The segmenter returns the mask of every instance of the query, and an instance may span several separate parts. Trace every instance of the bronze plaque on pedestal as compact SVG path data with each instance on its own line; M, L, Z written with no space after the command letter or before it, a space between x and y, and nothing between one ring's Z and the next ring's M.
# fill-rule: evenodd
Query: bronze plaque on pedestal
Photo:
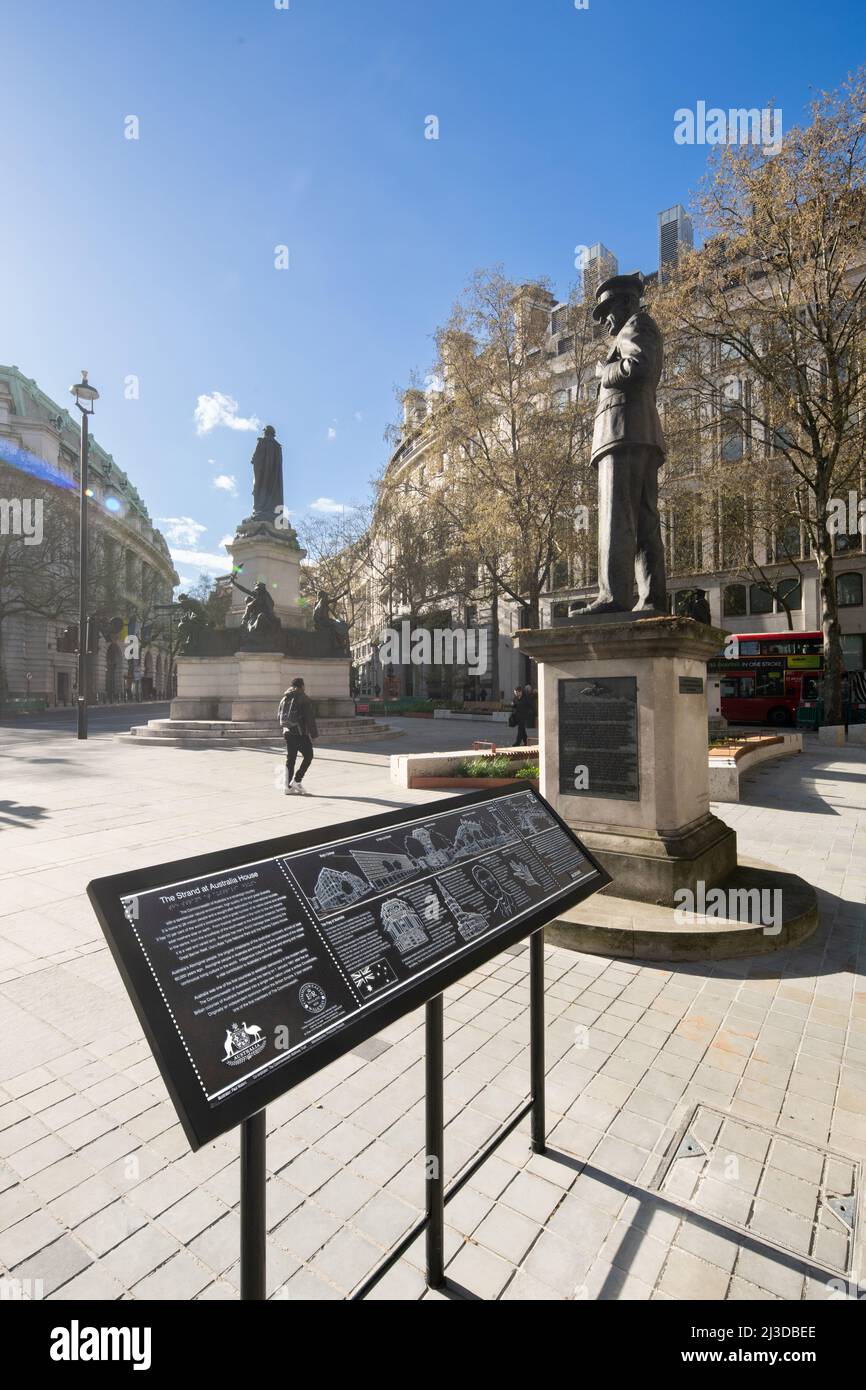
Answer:
M558 691L558 714L559 794L636 801L640 799L637 700L637 682L635 677L588 677L560 680Z

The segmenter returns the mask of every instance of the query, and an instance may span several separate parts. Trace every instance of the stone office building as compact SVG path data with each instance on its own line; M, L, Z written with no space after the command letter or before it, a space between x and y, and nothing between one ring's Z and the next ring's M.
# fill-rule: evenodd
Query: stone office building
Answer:
M89 454L89 538L94 571L99 570L99 596L95 599L103 629L89 658L89 694L91 702L167 697L172 676L169 642L164 639L165 619L155 612L157 603L169 603L178 580L165 539L152 523L146 507L134 484L106 451L91 436ZM70 545L77 556L77 518L74 507L79 478L79 419L50 398L16 367L0 366L0 466L4 492L15 482L22 498L68 488L72 505ZM64 610L45 617L32 611L12 612L3 619L0 631L0 699L9 703L32 698L50 706L73 704L77 694L77 598L73 582ZM130 657L126 633L137 628L138 657ZM4 526L0 548L23 544ZM109 634L106 622L121 619L121 631Z

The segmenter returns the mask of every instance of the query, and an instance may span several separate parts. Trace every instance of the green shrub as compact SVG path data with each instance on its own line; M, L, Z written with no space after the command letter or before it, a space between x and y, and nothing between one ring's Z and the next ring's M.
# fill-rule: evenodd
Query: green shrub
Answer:
M516 758L503 755L487 755L464 760L459 764L456 772L457 776L471 778L516 778L531 779L539 777L538 765L521 763Z

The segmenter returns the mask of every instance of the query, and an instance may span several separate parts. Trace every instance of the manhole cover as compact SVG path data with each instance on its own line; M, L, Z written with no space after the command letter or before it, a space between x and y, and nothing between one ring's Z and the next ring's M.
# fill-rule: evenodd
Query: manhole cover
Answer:
M815 1147L778 1131L765 1129L705 1105L697 1106L680 1132L655 1184L657 1189L691 1209L718 1222L818 1263L834 1273L852 1273L861 1178L860 1163L848 1156Z

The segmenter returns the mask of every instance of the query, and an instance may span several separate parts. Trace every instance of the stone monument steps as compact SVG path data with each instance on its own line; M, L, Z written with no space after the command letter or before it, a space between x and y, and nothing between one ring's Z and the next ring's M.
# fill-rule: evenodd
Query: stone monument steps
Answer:
M244 747L281 746L282 738L273 721L255 721L177 720L150 720L147 725L133 727L121 740L143 746L218 747ZM399 733L386 723L370 717L321 718L317 721L320 733L316 745L321 747L336 743L353 743L373 741L395 736Z

